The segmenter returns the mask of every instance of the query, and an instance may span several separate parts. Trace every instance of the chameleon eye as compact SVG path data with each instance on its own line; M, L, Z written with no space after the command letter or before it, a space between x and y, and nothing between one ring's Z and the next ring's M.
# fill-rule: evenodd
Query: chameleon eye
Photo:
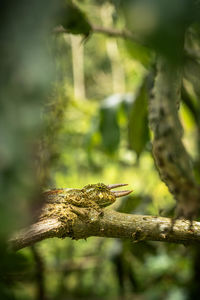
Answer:
M102 183L98 183L96 186L97 190L102 191L106 190L107 188L107 186L106 185Z

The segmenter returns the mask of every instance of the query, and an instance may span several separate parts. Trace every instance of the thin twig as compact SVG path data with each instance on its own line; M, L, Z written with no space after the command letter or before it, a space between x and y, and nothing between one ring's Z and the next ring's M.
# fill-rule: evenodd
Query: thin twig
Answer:
M128 30L127 29L121 30L113 28L108 28L95 25L92 25L92 31L95 33L100 33L105 34L111 37L121 38L130 40L132 41L141 43L141 41L136 34L135 34Z
M109 28L96 25L91 25L91 33L103 34L108 36L111 37L120 38L132 41L140 44L143 45L145 44L144 41L135 34L127 29L121 30L113 28ZM70 31L66 29L62 26L58 26L54 28L53 33L57 34L66 33L70 34Z

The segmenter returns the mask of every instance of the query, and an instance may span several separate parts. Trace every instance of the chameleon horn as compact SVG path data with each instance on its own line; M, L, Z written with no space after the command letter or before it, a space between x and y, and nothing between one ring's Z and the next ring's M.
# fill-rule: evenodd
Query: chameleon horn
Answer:
M131 190L126 190L124 191L113 191L113 195L114 194L116 198L121 197L128 195L133 191Z
M119 187L126 186L129 184L125 184L122 183L118 184L114 184L108 185L106 186L110 189L113 189Z

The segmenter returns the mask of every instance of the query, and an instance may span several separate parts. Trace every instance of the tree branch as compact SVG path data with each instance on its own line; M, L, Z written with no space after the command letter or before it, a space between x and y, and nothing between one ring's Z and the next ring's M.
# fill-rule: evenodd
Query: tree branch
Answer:
M180 92L182 76L180 67L171 65L166 59L160 57L158 60L157 69L158 73L155 81L154 90L154 96L150 99L149 112L149 123L154 133L153 150L154 158L160 174L161 179L165 182L171 192L174 196L177 202L177 215L178 217L182 216L186 218L192 219L198 214L200 203L200 188L195 181L192 164L189 156L182 141L183 130L178 115L177 103L179 105L180 97Z
M140 43L138 44L144 45L144 41L135 34L127 29L121 30L113 28L109 28L90 24L92 29L91 30L92 33L102 34L106 35L110 37L120 38L129 40L133 42ZM64 33L70 33L70 31L66 29L62 26L58 26L54 28L53 33L57 34Z
M28 229L23 230L10 240L10 245L14 250L18 250L48 238L56 237L60 238L69 237L73 239L78 239L87 238L91 236L107 237L112 238L130 238L133 242L144 241L159 241L188 244L200 243L200 222L193 221L192 225L189 220L176 220L175 223L172 219L160 217L139 215L134 215L116 212L109 209L104 211L103 216L97 216L95 211L92 209L88 216L88 209L84 208L77 208L80 212L79 217L74 219L72 223L68 222L64 223L55 219L47 219L32 225ZM87 214L87 218L81 217L85 214Z
M140 43L142 42L137 35L130 31L125 29L126 30L120 30L113 28L108 28L95 25L92 25L92 30L94 33L98 33L108 35L109 37L113 37L126 39L130 40L134 42L138 42Z

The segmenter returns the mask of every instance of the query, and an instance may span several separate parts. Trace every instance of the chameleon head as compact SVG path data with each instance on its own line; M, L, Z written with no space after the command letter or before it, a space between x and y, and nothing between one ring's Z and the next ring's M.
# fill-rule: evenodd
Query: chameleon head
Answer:
M133 191L128 190L124 191L112 191L113 188L115 188L127 185L128 184L120 184L106 185L102 183L98 183L96 184L92 184L85 186L82 190L86 195L89 200L90 198L92 202L93 201L98 205L101 207L105 207L114 203L117 197L121 197L129 194Z

